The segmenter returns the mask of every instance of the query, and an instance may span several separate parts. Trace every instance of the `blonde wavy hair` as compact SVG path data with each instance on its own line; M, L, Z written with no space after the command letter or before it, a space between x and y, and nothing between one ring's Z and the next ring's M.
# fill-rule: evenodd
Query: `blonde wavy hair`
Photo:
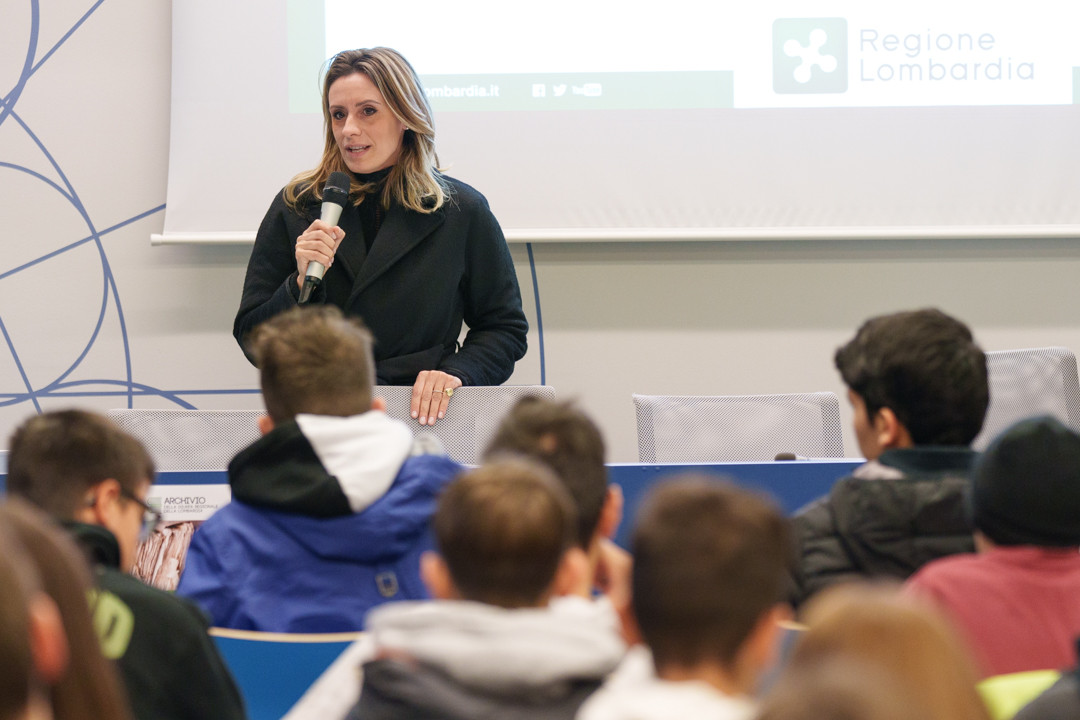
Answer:
M332 172L344 172L353 177L349 194L355 196L354 204L359 205L374 185L361 183L349 172L334 138L328 100L330 87L339 79L359 72L367 76L378 89L393 115L406 127L398 160L392 167L383 188L380 199L384 209L395 203L420 213L430 213L440 208L448 199L450 187L438 173L439 163L434 142L434 124L431 108L415 70L401 54L390 48L379 47L342 51L330 59L322 85L322 109L324 117L325 142L322 157L317 167L294 177L286 187L284 194L287 205L299 213L302 203L321 200L323 187Z

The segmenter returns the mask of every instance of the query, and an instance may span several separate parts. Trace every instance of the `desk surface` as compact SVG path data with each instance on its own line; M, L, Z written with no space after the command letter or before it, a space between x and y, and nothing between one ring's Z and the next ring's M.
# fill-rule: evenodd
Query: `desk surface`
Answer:
M771 497L786 514L791 514L809 502L828 493L835 480L850 474L853 469L866 461L859 459L822 459L777 462L698 464L609 464L609 479L621 487L624 497L623 520L614 540L623 547L628 547L634 519L641 503L651 486L668 478L689 473L725 479L745 488L761 492Z
M818 459L814 460L703 464L612 464L608 465L610 480L621 487L625 499L623 521L615 541L625 546L629 539L633 518L648 489L656 483L675 475L693 473L726 478L742 487L759 491L771 496L785 513L791 514L810 501L826 494L836 480L847 475L864 460L857 459ZM152 495L166 499L175 494L178 501L191 499L190 486L206 486L206 497L198 498L211 505L228 500L227 473L222 471L158 472ZM184 508L194 514L183 519L197 519L198 508L189 505ZM0 477L0 492L6 485L6 466Z

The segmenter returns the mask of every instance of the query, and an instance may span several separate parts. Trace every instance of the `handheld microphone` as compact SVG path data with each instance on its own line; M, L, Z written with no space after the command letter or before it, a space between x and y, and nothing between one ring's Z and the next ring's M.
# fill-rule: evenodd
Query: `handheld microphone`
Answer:
M349 175L343 172L332 172L323 190L323 201L321 207L321 220L327 224L333 226L337 225L344 206L348 201L350 182ZM302 305L308 302L314 289L321 284L326 268L321 263L313 261L308 265L298 301Z

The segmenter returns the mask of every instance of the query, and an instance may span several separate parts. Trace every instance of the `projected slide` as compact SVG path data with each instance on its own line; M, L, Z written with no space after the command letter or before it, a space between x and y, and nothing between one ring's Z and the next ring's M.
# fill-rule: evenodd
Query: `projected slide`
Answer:
M365 3L354 0L324 0L323 38L310 38L302 45L326 58L343 49L381 44L397 48L418 68L436 110L718 109L729 108L1052 105L1080 103L1080 44L1077 40L1076 0L973 4L968 0L911 1L906 3L796 2L715 3L698 0L667 0L644 11L626 2L551 0L536 5L494 0L460 0L456 2ZM306 92L306 103L318 103L313 92Z
M174 4L171 145L165 236L203 238L253 232L275 192L319 157L325 140L320 107L321 67L340 50L374 46L396 47L416 66L434 107L440 168L484 193L512 240L567 241L960 237L1080 237L1080 26L1080 0L1026 0L1022 2L819 0L664 0L646 5L610 0L482 0L383 2L356 0L186 0ZM259 17L260 32L239 33L223 18ZM233 68L250 66L254 57L265 71L246 73L241 86L231 80ZM236 177L237 192L224 193L207 178Z

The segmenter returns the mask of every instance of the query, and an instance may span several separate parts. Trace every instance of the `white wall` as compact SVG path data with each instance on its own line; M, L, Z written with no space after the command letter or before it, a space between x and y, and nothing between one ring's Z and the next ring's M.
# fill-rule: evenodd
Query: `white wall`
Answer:
M126 406L127 395L100 396L127 388L128 357L132 382L152 389L134 400L137 407L176 406L160 393L175 392L197 408L258 407L256 376L230 336L249 247L150 247L149 234L161 231L167 172L171 9L168 4L131 0L105 0L28 79L0 132L0 438L36 410L78 405L99 408ZM576 396L603 426L614 462L637 460L631 393L734 394L828 390L843 394L830 357L867 315L933 304L969 322L986 350L1056 345L1080 349L1080 242L1075 240L955 241L579 244L535 244L546 355L546 380L564 396ZM31 32L30 3L5 5L0 31L0 92L7 97L20 80ZM92 0L46 0L41 7L35 64L94 6ZM532 329L530 350L510 382L540 382L539 342L526 247L513 246ZM29 266L36 259L148 212L148 216L100 236L101 252L92 241ZM123 316L109 298L100 331L94 336L104 297L106 265L113 274ZM74 193L71 201L39 178L9 165L30 169ZM850 456L858 453L849 430L844 441ZM207 178L227 191L228 178ZM224 70L222 81L244 85ZM58 380L79 385L49 388Z

